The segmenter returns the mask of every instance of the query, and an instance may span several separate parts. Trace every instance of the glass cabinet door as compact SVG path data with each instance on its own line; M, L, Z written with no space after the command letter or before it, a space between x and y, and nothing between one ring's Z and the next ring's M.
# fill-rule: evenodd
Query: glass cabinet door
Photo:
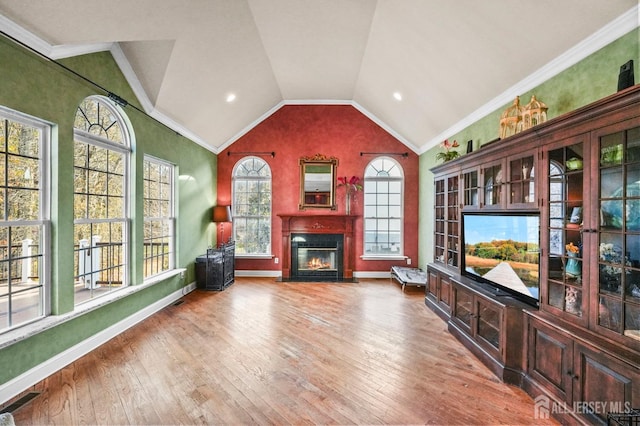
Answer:
M434 189L435 193L434 218L434 260L443 264L454 267L458 267L459 233L459 179L458 175L454 175L445 178L436 180Z
M477 304L478 314L477 335L481 337L493 347L499 350L500 346L501 310L494 306L478 298Z
M488 207L493 206L500 207L502 200L502 190L504 183L502 163L491 165L482 169L483 195L483 203L482 207Z
M465 207L479 207L479 196L480 188L479 183L478 170L474 169L463 173L463 182L464 188L463 199L463 203Z
M536 203L535 184L534 177L535 173L534 166L534 155L514 159L509 161L509 204L513 205L522 204L532 204Z
M583 235L584 189L584 142L575 141L575 143L550 151L548 157L548 178L546 183L548 195L547 212L548 248L548 287L546 304L578 318L582 317L586 307L584 299L587 293L583 289L584 273L588 271L584 266Z
M472 323L473 295L463 290L458 287L454 287L455 295L455 309L454 314L456 318L460 321L470 330L472 325Z
M434 214L434 260L441 263L445 262L445 179L440 179L435 181Z
M599 141L599 193L598 204L600 216L597 251L598 259L598 325L621 335L640 341L640 126L601 137Z
M447 264L454 267L458 267L459 233L459 184L459 180L458 176L452 176L447 179L447 195L448 199L447 204Z

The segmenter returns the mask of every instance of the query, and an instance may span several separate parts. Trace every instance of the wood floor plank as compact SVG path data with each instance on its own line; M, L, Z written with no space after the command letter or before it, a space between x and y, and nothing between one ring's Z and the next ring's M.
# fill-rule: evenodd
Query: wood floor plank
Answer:
M224 292L195 291L185 296L182 304L169 306L36 385L44 393L14 413L17 424L258 424L557 424L552 420L534 419L534 402L520 389L503 384L447 331L446 324L424 305L424 289L402 289L392 281L369 279L354 283L280 283L268 278L240 278Z

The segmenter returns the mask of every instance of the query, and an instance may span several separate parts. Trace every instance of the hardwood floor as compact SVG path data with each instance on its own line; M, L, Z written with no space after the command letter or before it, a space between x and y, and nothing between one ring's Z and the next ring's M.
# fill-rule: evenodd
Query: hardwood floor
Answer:
M309 283L277 283L272 279L240 278L224 292L195 291L185 296L181 304L171 305L33 387L43 393L13 413L17 425L45 424L367 424L556 424L534 418L534 402L522 390L502 383L446 331L446 324L424 305L424 288L407 288L403 293L398 285L387 280L362 280L358 283L331 284Z

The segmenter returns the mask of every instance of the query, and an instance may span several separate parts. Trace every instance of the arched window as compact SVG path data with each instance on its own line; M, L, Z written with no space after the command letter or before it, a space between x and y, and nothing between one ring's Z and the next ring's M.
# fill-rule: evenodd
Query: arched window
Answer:
M130 147L129 134L123 117L116 106L107 98L99 96L92 96L85 99L77 108L74 124L74 249L75 303L78 304L121 288L128 286L129 248L128 221L128 190Z
M403 256L403 202L404 182L403 171L399 163L390 157L378 157L369 163L365 170L364 181L364 256Z
M271 199L272 195L271 182L271 172L267 163L260 158L251 156L241 159L234 167L232 179L233 231L236 247L236 255L271 255Z

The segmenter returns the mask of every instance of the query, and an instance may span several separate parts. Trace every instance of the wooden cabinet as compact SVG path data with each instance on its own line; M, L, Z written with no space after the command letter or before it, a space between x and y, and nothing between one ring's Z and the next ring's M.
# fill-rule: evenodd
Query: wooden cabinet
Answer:
M531 394L538 395L543 391L557 407L570 408L561 410L562 417L575 420L580 417L586 417L591 424L606 424L606 415L610 412L622 412L632 407L640 407L640 368L632 356L627 359L622 357L596 336L582 335L582 338L576 338L576 334L572 330L560 328L548 320L552 318L530 314L528 321L528 343L526 375L524 387ZM601 407L590 412L580 407Z
M450 302L451 294L451 279L449 274L440 270L432 265L427 268L428 274L428 283L425 294L425 304L437 313L442 319L447 320L449 319L451 310Z
M594 330L621 343L630 345L640 350L640 118L636 118L599 129L592 136L592 155L595 159L590 163L596 176L597 189L596 210L592 209L593 216L590 227L593 235L590 240L591 272L594 284L591 288L590 321Z
M485 209L499 209L504 207L503 204L505 198L504 194L505 182L505 172L504 161L500 161L486 164L481 167L482 196L481 207Z
M481 284L467 282L464 277L459 280L451 279L451 314L449 322L449 331L459 339L499 377L505 382L520 385L522 380L523 320L523 310L527 305L506 295L497 295Z
M435 247L435 261L453 268L457 268L459 263L459 177L456 173L445 177L435 180L434 226L435 230L434 249Z
M507 191L508 195L507 206L510 209L527 209L536 207L537 199L536 183L535 178L537 154L537 150L530 150L526 155L519 154L507 159L508 170Z
M198 288L209 290L223 290L235 282L235 243L224 244L224 245L217 249L209 249L205 255L199 256L196 260L196 283Z
M589 264L589 250L585 250L591 235L584 229L589 229L590 195L592 190L589 175L590 152L587 148L589 134L581 134L552 142L544 151L544 188L542 194L545 201L541 214L543 226L541 230L542 261L541 276L541 308L563 318L583 325L587 325L588 297L584 284L589 282L589 269L582 266Z
M517 383L519 367L525 378L522 386L533 396L547 396L563 403L600 402L609 404L609 408L640 408L640 220L640 84L578 109L431 169L436 183L434 257L425 303L448 321L450 331L502 379ZM467 278L463 269L464 241L462 226L465 213L494 213L523 212L540 216L539 306L527 305L519 307ZM603 422L606 413L571 413L572 421ZM440 295L444 287L449 287L449 300L445 302Z
M541 220L545 225L541 232L543 238L542 275L541 309L640 350L640 117L632 118L552 142L544 150L544 207Z

